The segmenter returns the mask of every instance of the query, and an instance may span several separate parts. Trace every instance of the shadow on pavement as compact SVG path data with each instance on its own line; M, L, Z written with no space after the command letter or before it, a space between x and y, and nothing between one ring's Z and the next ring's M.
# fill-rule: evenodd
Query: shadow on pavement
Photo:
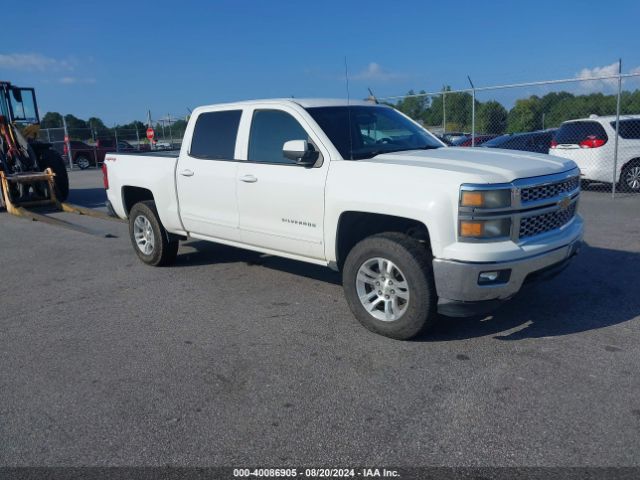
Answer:
M515 340L559 336L608 327L628 321L640 316L640 298L637 287L640 269L640 253L599 248L584 245L580 255L576 257L570 266L554 279L527 287L491 315L486 317L454 318L443 317L432 331L418 340L425 341L442 341L466 339L490 335L499 340Z
M640 253L585 246L569 267L553 279L526 287L514 298L506 303L491 315L483 317L455 318L441 317L434 329L415 340L427 342L460 340L491 335L500 340L515 340L566 335L605 327L622 323L640 316L640 297L637 293L638 276L640 271ZM187 243L196 251L179 254L176 266L185 267L210 264L243 262L249 265L256 265L337 285L341 285L341 275L327 268L212 243L201 241Z
M190 241L184 245L192 248L196 251L184 252L180 251L176 261L175 267L185 267L214 264L233 263L245 263L250 266L257 265L267 268L337 285L341 285L341 275L325 267L256 252L204 241Z
M107 199L104 188L71 188L67 202L88 208L97 208L104 207Z

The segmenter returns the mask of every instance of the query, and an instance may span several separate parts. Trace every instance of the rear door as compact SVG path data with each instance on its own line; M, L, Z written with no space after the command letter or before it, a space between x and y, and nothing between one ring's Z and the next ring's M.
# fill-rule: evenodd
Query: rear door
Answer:
M243 143L245 150L243 157L247 160L240 163L238 173L238 197L241 235L243 243L292 254L324 260L323 231L324 203L324 191L329 162L328 154L302 114L292 107L253 108L246 113L250 128L248 137ZM313 167L301 166L283 156L282 149L285 142L291 140L307 140L319 153L318 159ZM248 131L243 127L242 132Z
M239 240L238 222L239 224L238 206L236 196L238 163L235 159L237 134L242 114L242 109L202 111L195 120L190 145L182 149L177 166L176 180L181 220L186 231L192 234L215 238L235 241ZM189 139L189 130L184 136Z

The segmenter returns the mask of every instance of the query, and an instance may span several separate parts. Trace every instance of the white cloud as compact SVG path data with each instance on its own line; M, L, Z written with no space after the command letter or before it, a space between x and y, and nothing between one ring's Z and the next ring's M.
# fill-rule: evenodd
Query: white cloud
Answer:
M383 69L381 65L375 62L371 62L365 69L355 74L350 76L353 80L372 80L385 81L401 78L405 75L389 72Z
M587 92L596 92L606 90L617 89L618 79L616 78L610 78L598 80L586 80L593 77L613 76L618 74L618 62L611 63L613 64L600 67L584 68L576 74L576 77L580 79L586 79L584 81L580 83L581 89ZM636 74L640 74L640 66L633 68L627 73Z
M59 71L64 70L69 71L74 69L73 61L69 60L63 60L45 56L37 53L11 53L9 54L0 54L0 69L31 71Z
M94 78L81 78L69 76L65 76L58 79L58 83L66 85L79 84L92 84L97 82Z

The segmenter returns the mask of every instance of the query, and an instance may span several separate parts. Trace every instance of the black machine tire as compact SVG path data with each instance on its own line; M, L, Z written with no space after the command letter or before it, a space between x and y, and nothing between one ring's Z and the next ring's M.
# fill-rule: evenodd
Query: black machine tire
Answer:
M55 175L56 196L59 201L63 202L67 200L69 193L69 180L67 170L61 155L54 150L48 149L42 152L39 163L40 167L43 171L47 168L51 168L51 169Z
M158 216L157 210L153 201L144 201L135 204L129 213L129 233L133 248L140 260L146 264L153 266L165 266L173 264L176 259L179 246L179 240L175 239L170 239ZM139 240L145 243L151 242L151 247L148 252L143 251L145 247L138 243ZM138 223L151 229L150 235L144 236L144 228L140 229ZM141 233L144 238L137 238Z
M354 246L347 256L343 270L343 285L347 301L354 315L361 324L371 331L394 339L407 340L429 329L437 321L437 295L434 282L430 251L419 241L405 234L394 232L387 232L366 238ZM399 285L404 282L408 293L405 309L396 320L386 321L377 318L367 310L358 293L358 276L370 261L382 258L393 265L401 275ZM376 295L375 290L381 287L373 286L373 290L368 292L365 296ZM378 300L383 300L378 290ZM389 293L395 293L392 289ZM381 280L385 280L384 275Z
M79 155L76 159L75 163L76 163L78 167L82 170L88 169L91 165L91 161L87 156L83 155Z

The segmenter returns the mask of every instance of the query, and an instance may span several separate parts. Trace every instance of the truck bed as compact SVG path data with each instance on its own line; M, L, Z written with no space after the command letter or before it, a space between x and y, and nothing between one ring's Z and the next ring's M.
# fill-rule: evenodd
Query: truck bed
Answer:
M175 173L179 152L174 150L167 151L133 152L122 152L106 154L105 163L108 174L109 187L107 191L108 200L119 218L127 218L130 205L124 201L130 192L136 188L133 198L154 198L163 225L170 231L182 231L182 226L178 211L178 205L176 192Z
M169 150L147 151L141 151L119 152L111 152L107 154L112 155L116 154L119 156L133 156L154 157L154 156L166 158L170 158L177 159L180 152L179 148L174 150Z

